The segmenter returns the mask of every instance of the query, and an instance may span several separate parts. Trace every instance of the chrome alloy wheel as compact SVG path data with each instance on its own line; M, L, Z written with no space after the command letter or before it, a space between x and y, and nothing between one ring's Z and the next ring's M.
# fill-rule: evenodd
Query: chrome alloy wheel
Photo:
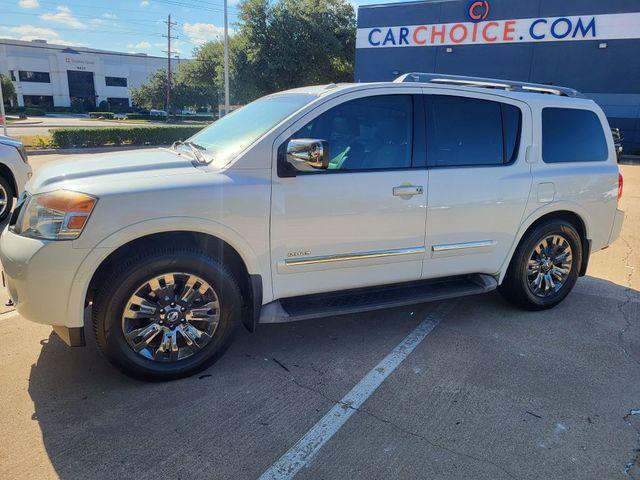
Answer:
M527 279L530 290L535 295L542 298L547 297L557 292L562 288L570 274L572 265L572 250L568 241L561 235L554 234L546 237L538 243L534 249L529 259L527 267Z
M198 276L186 273L168 273L157 276L141 285L128 300L122 318L122 330L129 346L137 353L148 359L160 362L174 362L188 357L196 353L211 341L220 321L220 306L217 294L207 282Z
M1 185L0 186L0 216L2 216L5 212L7 208L8 202L8 193L5 188Z

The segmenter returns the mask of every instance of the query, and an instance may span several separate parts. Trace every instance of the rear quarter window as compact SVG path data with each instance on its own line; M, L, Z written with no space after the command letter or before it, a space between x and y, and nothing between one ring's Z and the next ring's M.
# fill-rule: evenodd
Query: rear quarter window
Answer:
M561 163L606 161L608 157L608 148L601 121L594 111L580 109L558 108L547 107L542 110L542 154L544 163Z

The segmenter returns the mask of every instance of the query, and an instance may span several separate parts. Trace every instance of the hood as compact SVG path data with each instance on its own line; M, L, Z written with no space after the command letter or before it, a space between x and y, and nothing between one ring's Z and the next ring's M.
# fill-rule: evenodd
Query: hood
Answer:
M95 154L87 158L84 154L69 160L51 162L39 169L27 186L27 190L33 193L59 183L72 184L80 184L129 181L138 177L146 178L195 172L197 168L193 165L191 156L175 152L168 149L160 148L156 149L132 150L99 155Z

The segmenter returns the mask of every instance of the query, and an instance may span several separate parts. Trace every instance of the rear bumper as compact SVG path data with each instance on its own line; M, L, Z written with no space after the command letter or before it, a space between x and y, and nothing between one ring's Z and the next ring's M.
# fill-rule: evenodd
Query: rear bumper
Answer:
M620 235L624 221L625 215L624 211L616 210L614 221L608 244L612 244Z

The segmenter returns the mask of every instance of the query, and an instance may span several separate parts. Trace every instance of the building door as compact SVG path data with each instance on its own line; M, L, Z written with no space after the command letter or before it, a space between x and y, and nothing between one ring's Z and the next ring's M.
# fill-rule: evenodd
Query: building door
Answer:
M73 106L73 104L75 99L79 100L82 104L84 110L90 110L95 108L95 100L96 98L93 72L67 70L67 74L68 78L69 94Z

